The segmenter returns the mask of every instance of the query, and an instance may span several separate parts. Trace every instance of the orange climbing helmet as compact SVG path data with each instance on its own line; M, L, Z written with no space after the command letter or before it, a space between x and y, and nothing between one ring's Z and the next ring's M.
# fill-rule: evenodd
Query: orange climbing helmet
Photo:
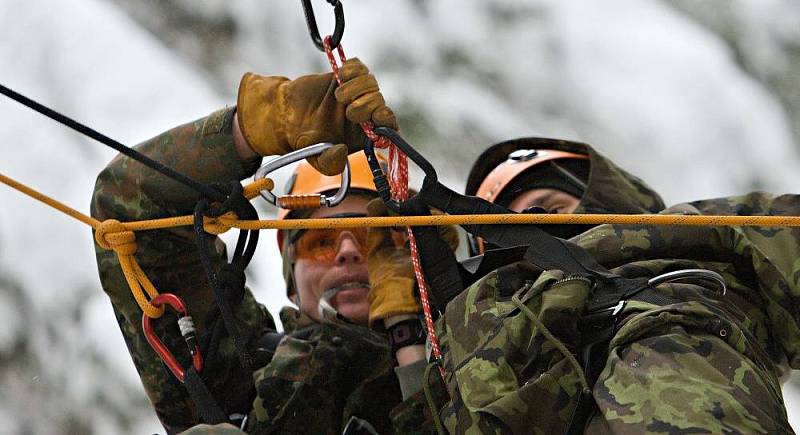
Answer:
M327 176L320 173L305 161L301 161L296 167L287 184L285 191L286 195L299 195L318 196L324 193L339 190L341 183L342 175ZM350 171L350 189L365 192L374 192L377 196L377 190L374 184L371 171L364 153L360 152L349 155L348 160ZM287 296L292 293L294 284L294 258L289 253L289 247L286 243L287 238L291 241L299 231L279 230L277 234L277 243L283 259L283 273L286 283ZM277 216L278 220L306 217L311 214L309 209L295 210L280 208ZM386 160L379 155L379 160L382 166L386 166ZM279 197L278 204L282 203Z
M326 192L335 191L340 188L342 175L327 176L319 172L304 160L297 165L286 186L285 195L300 196L317 196ZM378 193L373 181L371 171L364 153L360 152L349 155L348 160L350 171L350 189ZM278 220L298 218L296 210L280 208L277 215ZM278 231L277 240L279 248L282 253L286 231ZM383 156L377 155L382 166L386 165L386 161ZM279 204L284 202L279 199Z

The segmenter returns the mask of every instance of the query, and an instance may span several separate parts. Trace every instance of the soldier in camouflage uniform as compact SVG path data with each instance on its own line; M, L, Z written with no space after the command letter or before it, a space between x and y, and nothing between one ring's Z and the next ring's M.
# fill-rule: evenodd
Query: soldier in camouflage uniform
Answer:
M231 339L224 336L213 359L207 360L201 376L226 415L249 414L246 430L252 433L340 433L353 416L368 421L379 433L389 433L409 415L417 415L404 409L420 409L422 392L403 403L394 367L398 365L385 336L361 325L320 321L315 302L306 310L285 309L281 314L286 333L269 364L249 370L241 368ZM340 71L345 83L338 88L331 74L302 77L293 81L278 77L264 77L248 74L242 81L237 108L224 109L196 121L174 128L135 147L138 151L204 183L228 183L252 176L263 155L281 154L317 142L345 143L308 162L329 175L341 172L347 152L363 140L357 124L366 120L396 128L393 115L384 105L374 79L357 59L350 59ZM192 433L242 433L231 425L202 426L198 410L179 381L170 373L145 340L141 327L142 313L132 296L114 253L97 248L97 261L103 287L110 298L120 327L149 398L168 433L178 433L189 428ZM97 219L139 220L191 214L198 194L120 154L98 177L90 211ZM137 232L137 260L159 291L182 297L201 337L213 328L205 316L214 307L214 296L201 263L191 227ZM261 338L275 331L275 322L247 289L241 301L234 306L236 320L250 351L255 354ZM175 316L168 310L166 316L154 321L156 333L186 367L189 358L178 350L185 348L175 326ZM351 304L353 320L366 321L366 305L375 319L388 318L401 312L376 310L379 304L369 304L363 291ZM210 242L217 266L226 261L225 245L216 237ZM365 267L363 258L344 268L352 279ZM344 207L363 212L366 200L357 198ZM356 241L345 237L347 245L352 249ZM394 408L399 420L389 415ZM323 218L328 212L314 213Z
M584 433L791 433L782 399L780 379L791 369L800 368L800 230L789 228L723 227L672 227L600 225L571 239L615 274L628 278L651 278L683 269L707 269L724 277L724 287L693 274L680 281L658 283L616 307L614 332L599 377L591 386L577 361L583 332L576 321L597 296L590 280L577 276L567 276L559 270L542 270L525 260L513 262L484 276L449 303L439 323L450 402L439 403L440 416L450 433L565 433L576 411L581 390L591 391L593 412ZM573 212L580 213L616 212L627 213L656 213L662 206L660 198L638 179L627 174L586 145L563 141L524 139L505 143L506 150L546 148L589 156L589 171L582 171L587 186ZM800 196L753 193L744 196L691 202L660 211L669 214L774 215L800 215ZM558 188L559 184L531 183L531 187ZM507 199L506 205L527 192L523 188Z
M229 413L252 409L249 430L319 433L338 433L351 415L365 417L381 432L388 432L400 416L423 425L429 415L441 418L449 432L562 433L568 427L582 389L591 389L597 407L585 431L592 433L790 433L780 390L780 374L800 366L798 315L800 268L797 261L799 231L792 229L659 227L602 225L576 236L573 241L614 273L627 278L652 278L671 271L693 268L712 270L723 275L728 292L699 279L658 284L649 293L660 298L631 298L615 312L617 323L599 379L590 386L575 359L581 338L575 321L595 296L590 281L555 270L542 271L524 260L513 262L484 276L451 301L438 323L443 345L448 401L434 379L432 400L409 399L399 404L397 381L386 374L395 363L383 338L356 326L318 324L311 339L289 337L280 344L273 362L252 374L240 369L228 341L207 383ZM140 146L142 151L205 182L239 180L253 172L257 161L243 161L233 150L235 123L232 109L174 130ZM140 374L160 417L171 433L198 423L198 417L180 384L171 377L143 339L138 324L139 313L112 254L98 251L101 276ZM140 219L185 214L191 210L193 193L120 157L99 178L92 211L97 218ZM187 229L140 233L138 257L159 288L185 297L201 332L208 329L201 319L213 300ZM548 147L590 156L587 188L574 212L654 213L663 207L659 198L643 184L583 144L556 141ZM743 197L693 202L668 209L663 213L720 214L800 214L798 196L755 193ZM247 291L236 312L252 342L275 327L268 314ZM290 127L275 130L292 139L262 148L253 143L275 143L270 133L247 135L247 142L260 154L276 154L329 138L307 137ZM296 93L293 101L268 83L263 97L289 103L314 100L314 95ZM341 148L313 163L330 173L342 169ZM300 110L290 114L302 118L343 120L343 114ZM349 143L348 132L340 128L338 140ZM238 110L260 106L241 103ZM178 337L165 340L177 348Z

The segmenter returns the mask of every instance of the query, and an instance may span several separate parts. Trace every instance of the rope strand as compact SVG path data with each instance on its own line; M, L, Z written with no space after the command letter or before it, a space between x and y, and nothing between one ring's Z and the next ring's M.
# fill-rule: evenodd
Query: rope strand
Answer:
M389 167L388 174L391 196L395 200L404 201L408 199L408 160L406 155L398 149L388 138L378 135L374 132L372 123L366 122L360 124L365 135L379 148L389 148ZM431 345L433 357L436 361L440 361L441 355L438 339L435 330L428 292L428 286L422 271L416 239L411 227L407 226L406 228L414 273L419 291L428 338ZM335 78L338 84L343 84L339 75L339 68L331 48L331 36L327 36L324 40L324 48ZM342 64L347 60L340 42L337 47L338 55ZM445 373L441 363L436 365L443 380Z
M641 226L760 227L800 227L800 216L770 216L635 214L494 214L369 217L275 220L240 220L232 213L215 218L205 217L204 225L209 232L220 233L232 228L250 230L274 229L281 230L310 229L331 229L361 227L369 228L376 227L466 225L585 224L596 225L607 224ZM100 226L101 222L87 215L0 173L0 182L96 229ZM189 226L193 225L193 215L127 222L122 223L126 230L139 231ZM273 183L267 178L244 186L244 195L250 199L258 195L258 189L272 189Z
M0 93L61 124L97 141L180 183L217 201L222 201L226 198L212 189L159 162L152 159L93 129L43 105L0 84Z

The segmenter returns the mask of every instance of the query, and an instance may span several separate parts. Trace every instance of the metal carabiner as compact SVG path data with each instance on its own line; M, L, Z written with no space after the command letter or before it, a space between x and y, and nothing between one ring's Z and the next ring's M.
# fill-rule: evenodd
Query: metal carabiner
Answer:
M325 48L317 25L311 0L301 0L308 28L312 41L319 50L325 52ZM341 0L325 0L334 7L335 21L335 28L331 40L331 49L336 48L339 44L343 35L345 23L344 18L343 8Z
M203 360L197 340L192 318L188 314L187 310L183 302L178 296L168 293L161 293L149 302L157 307L167 304L180 314L178 321L179 328L192 356L193 364L194 369L198 372L202 371L203 365ZM185 370L166 346L162 343L153 330L150 317L143 315L142 322L142 326L146 339L153 349L179 381L183 384L185 377Z
M708 281L717 284L721 290L721 295L726 295L727 289L726 283L722 275L714 271L705 269L682 269L676 271L665 273L652 278L647 282L651 287L655 287L660 284L692 279Z
M333 207L343 201L349 190L351 182L350 166L348 161L341 176L341 186L334 196L330 197L322 194L287 195L277 197L270 191L264 191L260 192L261 197L275 206L286 209L306 209L322 207ZM264 178L270 173L289 164L320 154L334 145L330 143L319 143L284 155L269 161L257 170L254 179L257 181Z

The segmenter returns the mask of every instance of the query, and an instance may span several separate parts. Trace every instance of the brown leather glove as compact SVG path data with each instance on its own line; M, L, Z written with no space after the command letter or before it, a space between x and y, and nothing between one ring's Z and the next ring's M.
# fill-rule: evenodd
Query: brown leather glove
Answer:
M369 280L371 287L368 297L370 303L369 314L369 325L374 327L374 322L394 316L406 314L416 314L422 312L422 307L414 291L415 280L410 250L407 242L402 246L397 246L392 235L393 228L369 228L367 243L368 247L368 260ZM458 233L455 226L439 226L440 235L455 252L459 243ZM367 208L369 216L388 216L388 211L381 199L377 198L369 202Z
M363 148L364 135L357 123L371 121L376 125L398 129L394 113L386 106L375 78L364 64L355 57L346 61L339 70L343 85L339 86L331 73L304 76L293 80L277 76L262 76L250 73L244 74L239 87L237 109L239 126L246 141L260 155L280 155L318 143L327 142L338 144L319 155L308 159L309 163L322 173L328 175L339 174L344 168L347 154Z

